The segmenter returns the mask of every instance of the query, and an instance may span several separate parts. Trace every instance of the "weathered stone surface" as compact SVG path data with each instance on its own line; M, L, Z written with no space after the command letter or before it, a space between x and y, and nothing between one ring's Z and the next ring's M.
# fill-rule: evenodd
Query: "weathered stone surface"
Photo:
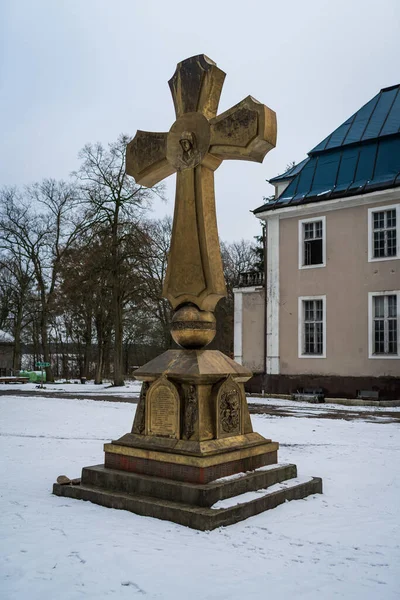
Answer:
M214 172L224 159L236 159L262 162L266 153L276 145L276 116L274 112L249 96L237 105L220 115L216 115L225 75L206 55L197 55L179 63L169 83L175 107L176 119L168 133L152 133L139 131L127 148L126 171L141 185L151 186L177 171L176 197L172 237L168 264L162 295L169 300L173 308L192 303L203 311L214 311L217 302L226 295L216 218L214 188Z
M235 435L240 435L244 433L244 414L247 407L243 385L237 384L231 376L225 380L218 384L213 391L215 400L216 414L216 426L217 438L229 437Z
M228 476L243 472L251 471L260 467L277 463L277 444L273 443L246 451L238 451L205 458L177 455L157 453L145 451L140 454L139 450L127 448L125 453L105 452L105 466L109 468L171 479L178 481L203 484L211 482L219 478Z
M233 479L215 481L207 484L198 484L175 481L168 479L141 474L123 472L107 468L102 465L84 468L82 472L82 485L91 486L105 490L140 495L205 507L210 507L218 501L248 492L266 488L277 483L297 477L297 470L294 464L287 465L277 465L267 470L259 470L245 474Z
M175 384L168 380L165 376L161 376L149 388L146 395L146 435L153 436L166 437L180 439L180 413L181 409L179 392Z
M247 368L237 363L221 352L217 350L169 350L134 371L135 378L141 381L153 381L162 374L172 379L190 383L208 383L212 384L222 380L230 375L238 382L244 382L251 378L252 374Z
M139 399L132 428L132 434L144 434L146 421L145 422L146 406L146 397L149 386L149 382L143 381L141 389Z
M196 440L178 440L164 437L136 435L128 433L109 444L104 445L105 452L110 452L142 456L146 453L146 456L152 456L151 452L165 454L165 459L170 462L174 460L199 465L199 459L205 459L203 466L225 461L228 457L232 460L235 456L232 452L240 453L241 458L255 453L266 452L266 448L272 441L255 432L251 432L242 435L216 439ZM277 442L273 442L273 450L277 450L279 446ZM181 455L174 458L169 457L168 454Z
M57 483L61 485L68 485L72 482L71 481L68 477L64 475L61 475L57 477Z
M126 510L140 515L152 517L170 521L196 529L204 531L211 530L221 526L226 526L238 522L275 507L287 501L303 498L312 494L322 493L322 479L313 477L309 482L268 494L260 495L257 499L234 506L230 508L217 510L205 507L201 507L168 500L120 492L110 491L83 485L77 486L62 486L56 483L53 487L53 494L89 501L108 507Z

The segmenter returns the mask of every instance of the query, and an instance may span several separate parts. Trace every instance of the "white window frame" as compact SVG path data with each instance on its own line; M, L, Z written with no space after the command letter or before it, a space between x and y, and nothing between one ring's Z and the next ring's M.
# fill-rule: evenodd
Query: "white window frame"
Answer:
M299 262L299 269L309 269L325 267L326 265L326 215L316 217L314 216L306 219L302 219L298 221L298 244L299 252L298 250ZM304 250L303 225L311 222L315 222L318 221L322 221L322 263L313 265L304 265Z
M400 204L393 204L391 205L379 206L368 209L368 262L374 262L396 260L400 260ZM373 217L374 213L379 212L383 212L387 210L393 210L394 208L396 211L396 229L397 233L396 236L397 240L396 249L396 256L388 257L374 257L373 222Z
M388 360L400 360L400 290L387 290L383 291L368 292L368 317L369 359ZM374 321L374 307L373 298L379 296L386 296L388 295L397 295L397 301L397 354L374 354L373 350L374 348L374 329L373 325Z
M326 359L326 341L327 337L326 324L326 295L320 295L316 296L302 296L298 297L298 357L308 359ZM303 306L303 302L310 300L323 300L323 350L322 354L303 354L304 321L303 317L304 313Z

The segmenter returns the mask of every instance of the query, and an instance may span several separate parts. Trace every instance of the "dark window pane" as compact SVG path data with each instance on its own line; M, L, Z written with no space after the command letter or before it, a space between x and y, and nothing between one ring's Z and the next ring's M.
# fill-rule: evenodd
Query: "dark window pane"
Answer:
M374 229L380 229L384 228L384 212L375 212L374 214L373 212L374 222Z
M388 317L396 317L397 315L397 296L395 295L391 295L389 296L388 297Z
M321 300L317 300L316 303L316 320L318 321L322 321L323 319L323 301Z
M387 231L387 256L392 257L392 256L396 256L397 252L397 240L396 229L392 229Z
M375 296L374 299L375 310L374 313L375 317L379 317L383 318L384 316L384 303L385 297L383 296Z
M316 239L318 240L313 240L305 242L304 247L304 266L311 265L323 264L323 254L322 239Z
M317 322L319 323L316 323L316 342L315 353L318 354L322 354L323 350L323 325L321 322Z
M311 223L307 223L303 224L304 230L304 238L305 240L312 239L314 236L314 229L312 221Z
M396 227L396 210L389 210L386 212L387 218L387 227L390 228Z
M381 321L377 320L379 321L375 321L374 349L374 353L378 354L383 353L384 353L384 324L383 320Z
M374 352L377 354L398 354L398 342L397 297L395 294L374 297Z
M322 221L318 221L316 222L315 223L315 238L322 238Z
M374 257L377 258L384 257L385 255L385 232L383 231L374 231Z
M304 354L322 354L323 350L323 300L303 300L304 314L304 345L303 350Z
M388 323L388 352L391 354L397 354L397 319L390 319Z
M313 324L311 323L305 323L305 353L309 354L313 352Z

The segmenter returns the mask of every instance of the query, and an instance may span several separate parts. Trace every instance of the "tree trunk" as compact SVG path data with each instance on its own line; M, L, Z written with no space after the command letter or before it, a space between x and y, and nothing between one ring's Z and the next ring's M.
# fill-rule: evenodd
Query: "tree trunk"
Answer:
M95 320L96 333L97 339L97 357L95 369L95 378L94 382L97 386L103 383L104 359L105 353L104 336L104 332L102 318L100 315Z
M115 319L114 324L115 333L114 338L114 386L124 386L123 369L123 338L122 315L122 304L118 294L114 302Z
M41 337L43 357L44 362L50 363L50 353L48 336L47 321L47 314L42 312L41 327ZM45 368L46 374L46 382L54 382L54 378L52 369L51 365Z
M115 210L112 231L112 297L113 309L114 331L114 351L113 360L114 364L113 375L113 386L124 386L123 371L123 360L122 356L123 346L123 313L121 289L118 238L119 210L118 204Z
M36 319L35 318L32 325L33 341L33 353L31 369L34 370L36 369L36 361L38 360L39 356L39 329L38 325L39 325Z
M102 343L100 343L99 345L98 343L97 359L95 373L95 378L94 382L97 386L103 383L102 376L103 372L104 360L104 347Z
M16 319L15 319L13 335L14 339L13 360L13 372L21 370L21 340L22 324L23 314L22 305L19 305L16 314Z
M85 329L84 337L84 341L85 347L84 345L83 368L83 375L86 379L90 379L90 358L91 354L92 334L92 314L86 316Z

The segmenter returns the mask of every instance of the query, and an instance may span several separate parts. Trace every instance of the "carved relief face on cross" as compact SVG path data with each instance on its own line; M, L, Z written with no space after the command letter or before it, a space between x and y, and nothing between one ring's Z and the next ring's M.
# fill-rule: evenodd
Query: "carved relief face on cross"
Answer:
M138 184L150 187L177 171L176 199L170 252L163 293L174 309L185 304L194 304L202 311L213 311L219 299L226 295L215 210L214 185L214 172L225 158L262 162L266 153L276 145L276 116L274 112L249 96L232 108L216 117L217 110L225 75L210 59L202 54L185 60L178 64L175 72L169 83L173 98L177 118L168 133L155 133L139 131L127 147L126 172L134 177Z

